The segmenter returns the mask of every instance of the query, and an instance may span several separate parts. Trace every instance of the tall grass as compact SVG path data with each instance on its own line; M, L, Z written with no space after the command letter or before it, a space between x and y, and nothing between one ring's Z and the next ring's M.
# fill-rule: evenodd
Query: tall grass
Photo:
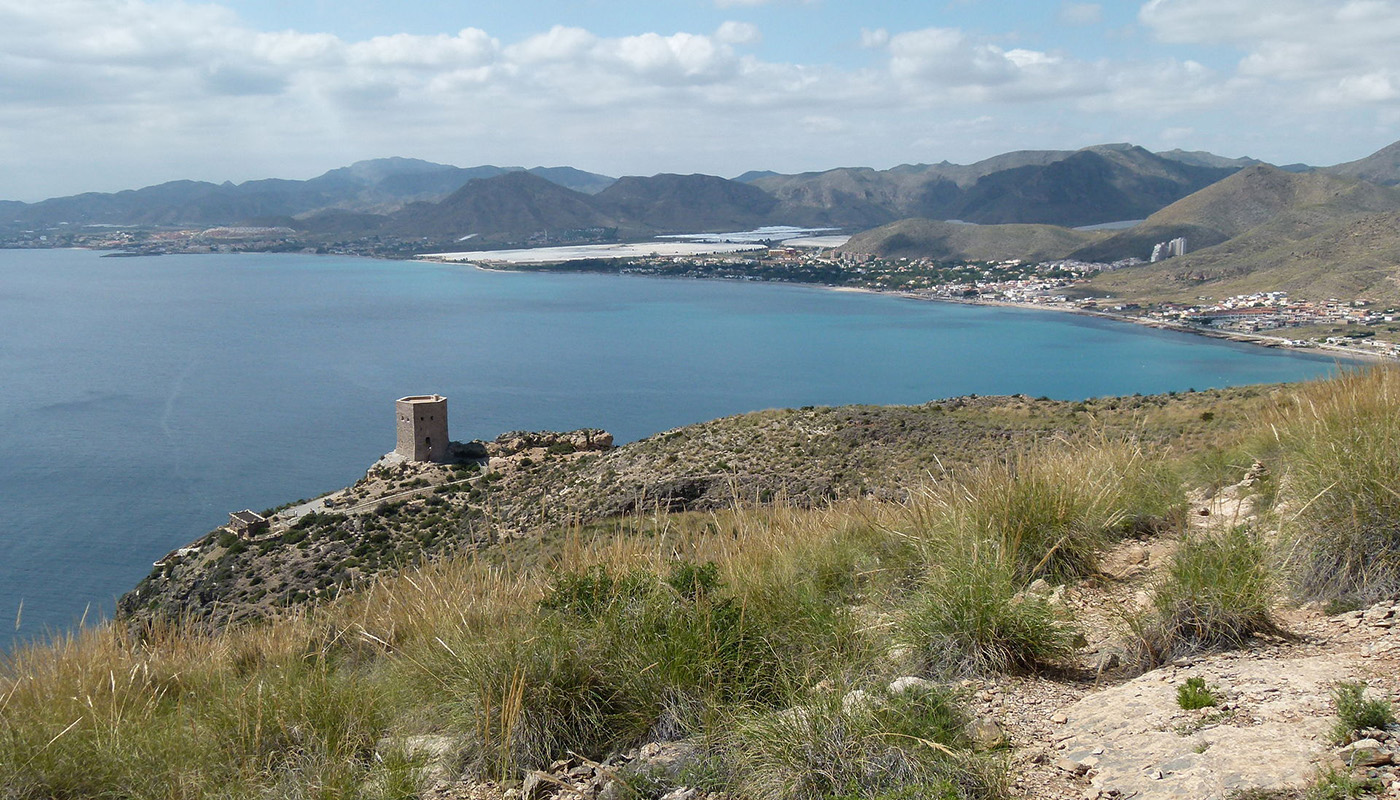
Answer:
M1284 402L1270 420L1285 467L1282 524L1286 537L1285 560L1301 598L1366 603L1400 594L1400 369L1379 367L1345 373L1337 377L1307 385Z
M111 626L83 631L52 644L21 649L0 665L0 797L391 797L412 791L417 774L392 743L415 733L445 734L459 743L451 763L484 778L513 778L571 752L599 758L649 740L698 737L720 754L754 766L750 774L728 773L723 788L777 798L911 792L954 797L995 797L1000 791L996 766L970 756L957 726L959 700L948 695L885 699L875 710L838 708L814 686L880 687L906 667L890 660L892 645L911 645L929 674L1043 667L1071 652L1071 630L1048 604L1024 591L1038 577L1061 580L1090 573L1105 545L1174 510L1179 490L1167 467L1129 442L1104 442L1084 449L1056 448L972 470L899 503L853 500L818 509L771 506L686 515L638 515L599 530L564 531L557 557L501 552L423 565L306 612L256 626L211 632L171 625L134 632ZM810 766L840 766L825 784L808 775L795 794L774 788ZM774 741L796 712L810 723L797 744Z
M938 675L1013 669L1033 669L1063 661L1073 651L1074 631L1044 599L1025 592L1031 581L1042 577L1057 581L1092 574L1104 549L1125 535L1160 526L1180 512L1181 488L1170 468L1131 441L1100 441L1097 445L1045 448L1009 461L985 464L958 480L931 488L911 502L908 527L925 569L920 586L904 603L899 635L922 656L927 670Z
M1180 480L1166 461L1147 452L1140 444L1129 440L1103 440L1093 443L1046 447L1003 461L992 462L968 471L966 475L934 491L929 499L941 508L940 518L958 527L958 535L988 542L1019 579L1030 581L1039 576L1058 581L1093 573L1103 549L1126 534L1154 529L1181 512L1182 496Z
M388 718L381 694L313 653L296 627L206 637L177 629L148 630L142 638L111 626L81 631L47 647L24 647L8 659L0 684L0 787L6 797L29 798L118 796L135 798L156 797L252 796L269 793L287 797L370 796L399 784L411 765L373 760L374 748ZM260 653L255 665L238 657L249 651ZM361 785L372 777L378 789L369 792Z
M1183 539L1164 576L1154 585L1152 606L1147 612L1127 618L1139 660L1145 666L1154 666L1177 657L1203 651L1241 647L1256 634L1278 631L1270 613L1279 591L1271 565L1272 556L1266 543L1249 529L1242 527L1193 534Z
M724 771L743 796L771 800L817 800L821 798L900 797L952 800L998 796L1004 790L1001 766L993 757L972 753L965 731L968 721L957 700L946 688L931 687L891 695L881 691L863 692L856 703L848 693L829 689L809 694L796 707L782 711L760 710L739 714L719 738Z

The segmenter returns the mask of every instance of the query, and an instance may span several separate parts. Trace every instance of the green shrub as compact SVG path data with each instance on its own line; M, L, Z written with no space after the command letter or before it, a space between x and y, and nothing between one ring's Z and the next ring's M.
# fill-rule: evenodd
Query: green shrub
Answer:
M1366 698L1367 683L1356 681L1340 681L1332 687L1332 696L1337 709L1337 719L1332 732L1334 741L1343 744L1352 740L1359 731L1370 729L1384 729L1397 724L1390 702L1386 698Z
M1381 781L1370 778L1357 778L1346 770L1329 769L1320 773L1314 784L1307 789L1304 795L1304 800L1355 800L1377 794L1384 790L1384 785Z
M1239 647L1258 633L1278 632L1270 613L1275 596L1275 581L1270 569L1268 548L1248 529L1241 527L1225 531L1196 534L1185 539L1174 556L1165 577L1155 585L1151 610L1128 618L1141 663L1152 666L1189 653Z
M455 704L455 716L477 727L470 763L481 774L506 777L523 768L540 768L571 751L596 759L649 738L676 739L699 732L718 709L739 705L769 708L784 705L794 678L848 663L855 641L846 614L830 595L811 591L815 583L810 577L782 580L768 574L739 598L721 581L718 565L680 560L669 565L664 576L643 567L617 573L601 565L557 576L546 589L537 616L486 645L478 638L450 646L451 652L471 654L444 667Z
M1226 800L1303 800L1303 795L1300 791L1293 789L1266 789L1255 787L1231 790L1226 796Z
M915 649L929 671L948 675L1035 668L1061 661L1074 651L1074 631L1061 621L1045 599L1018 592L1020 585L1011 566L975 553L961 559L951 558L943 565L934 567L922 586L905 601L898 632L901 639Z
M655 589L656 575L642 571L634 571L618 576L601 564L580 572L566 572L555 579L541 602L543 609L563 612L593 620L598 619L618 605L639 600Z
M721 587L717 564L710 562L700 565L687 561L678 561L673 565L666 578L666 583L684 599L694 601L703 595L712 593Z
M1177 704L1184 710L1194 710L1216 706L1219 702L1215 694L1216 688L1207 685L1205 679L1198 676L1193 676L1177 686Z

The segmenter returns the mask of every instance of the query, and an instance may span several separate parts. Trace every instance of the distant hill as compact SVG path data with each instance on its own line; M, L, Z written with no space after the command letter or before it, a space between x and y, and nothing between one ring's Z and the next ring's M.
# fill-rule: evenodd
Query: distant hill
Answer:
M1400 184L1400 140L1366 157L1358 160L1324 168L1327 173L1347 177L1352 177L1383 185L1393 185Z
M914 197L927 183L918 177L907 177L868 168L840 168L822 172L771 176L754 180L753 185L771 194L782 203L783 217L794 224L862 228L878 226L906 216L921 216L916 212L905 212L901 210L915 204ZM957 188L949 182L948 189L955 193Z
M1077 226L1145 217L1163 206L1232 174L1231 168L1198 167L1164 159L1138 147L1103 147L1084 149L1064 159L1041 166L1025 166L984 176L965 192L953 214L959 219L988 223L1031 222Z
M519 167L484 166L464 168L407 158L385 158L358 162L304 181L276 179L256 180L240 184L178 181L117 193L89 193L31 203L8 202L0 206L0 227L49 227L60 223L165 226L207 226L237 224L268 217L298 217L332 210L385 214L411 203L442 200L468 182L523 170ZM595 193L605 187L614 179L566 167L536 167L530 172L561 185Z
M649 177L623 177L595 196L595 206L610 217L633 227L676 232L721 230L726 228L744 229L765 223L779 202L771 195L752 185L708 175L687 175L662 174Z
M1107 234L1079 231L1055 226L1028 224L974 225L910 218L855 235L839 251L877 255L887 258L913 258L924 257L942 260L978 260L982 261L1018 259L1039 260L1059 260Z
M931 165L904 165L893 168L892 172L921 173L950 180L964 188L975 184L978 179L997 172L1029 166L1044 166L1067 158L1078 151L1070 150L1021 150L1001 154L967 165L952 164L946 161Z
M1382 211L1393 208L1395 193L1368 183L1334 177L1320 172L1297 174L1262 164L1248 168L1153 213L1142 223L1077 252L1075 257L1097 261L1110 261L1129 257L1148 258L1154 244L1185 236L1189 250L1193 252L1219 244L1291 211L1313 208L1333 219L1349 214Z
M469 235L524 234L553 229L577 229L615 226L617 221L600 209L592 196L560 186L530 172L513 171L492 178L470 181L439 203L414 203L397 212L384 226L385 231L396 235L437 239L452 239Z
M769 170L750 170L732 179L742 183L751 183L761 178L775 176L780 173Z
M537 167L526 170L532 174L569 189L587 194L596 194L614 183L617 179L607 176L589 172L566 166L550 167Z
M1248 157L1231 158L1222 156L1205 151L1188 151L1180 149L1175 149L1168 151L1159 151L1155 154L1166 159L1195 166L1236 168L1240 169L1258 164L1265 163L1260 160Z
M826 224L852 227L878 225L907 217L990 223L1045 223L1071 227L1144 217L1165 205L1235 172L1234 166L1203 166L1160 157L1134 145L1110 144L1073 151L1022 151L1006 154L971 165L903 165L887 171L853 168L754 179L753 184L774 194L784 205L787 217L804 224Z
M1400 299L1400 288L1395 281L1400 258L1400 190L1319 172L1294 174L1260 164L1159 211L1137 227L1076 252L1077 257L1100 260L1129 254L1146 257L1153 243L1180 236L1187 238L1188 251L1185 256L1099 275L1093 285L1120 297L1188 301L1202 295L1217 297L1280 289L1302 299L1367 296L1379 299Z

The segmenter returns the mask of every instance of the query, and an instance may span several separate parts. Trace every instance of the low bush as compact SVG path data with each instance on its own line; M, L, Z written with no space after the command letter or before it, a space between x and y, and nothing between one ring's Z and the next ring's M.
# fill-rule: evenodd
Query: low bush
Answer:
M1332 695L1337 711L1337 719L1332 732L1333 740L1342 745L1353 740L1358 732L1369 729L1384 729L1397 724L1390 701L1382 698L1370 698L1366 696L1367 684L1359 681L1342 681L1333 686Z
M468 758L480 774L505 777L544 766L571 751L596 759L644 740L681 738L704 730L707 717L736 705L771 709L785 704L794 680L850 656L849 649L836 643L853 635L848 618L827 592L811 591L811 581L802 579L746 586L742 597L726 585L716 564L679 560L656 568L640 567L622 571L600 565L560 574L545 588L537 615L516 630L485 643L479 638L450 645L453 652L469 654L436 673L462 701L453 712L464 728L474 726L476 735Z
M1276 582L1269 566L1271 557L1268 547L1247 528L1241 527L1187 536L1174 555L1165 576L1153 588L1152 608L1127 619L1140 661L1145 666L1163 663L1176 657L1202 651L1237 648L1259 633L1274 633L1278 631L1270 612L1276 593Z
M1013 669L1028 670L1062 661L1073 652L1075 634L1044 598L1023 593L1014 569L983 550L933 566L923 584L904 602L897 632L902 641L913 648L927 671L949 677Z
M1215 694L1216 688L1208 686L1204 678L1193 676L1177 686L1177 705L1184 710L1195 710L1216 706L1219 702Z
M1355 800L1376 795L1385 790L1384 784L1379 780L1372 778L1359 778L1345 770L1329 769L1320 773L1312 785L1308 787L1303 796L1303 800Z

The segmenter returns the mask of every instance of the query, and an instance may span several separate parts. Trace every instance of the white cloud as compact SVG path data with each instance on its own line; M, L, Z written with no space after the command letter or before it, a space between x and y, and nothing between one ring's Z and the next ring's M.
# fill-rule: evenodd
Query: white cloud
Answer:
M517 45L507 48L506 53L511 59L524 64L547 62L566 62L585 57L596 47L598 40L594 35L583 29L555 25L547 33L534 36Z
M955 99L967 102L1017 102L1102 94L1108 90L1109 83L1104 65L1079 61L1056 54L1021 48L1007 50L994 43L975 38L958 29L929 28L892 35L888 40L889 70L894 78L904 82L906 90L926 94L926 99L937 101Z
M726 21L720 25L715 34L716 39L727 44L740 45L754 45L762 42L762 36L757 26L749 23L730 21Z
M934 131L943 144L1010 136L1008 144L1041 147L1041 131L1097 130L1094 118L1142 124L1144 140L1167 127L1201 127L1198 121L1174 118L1199 112L1252 115L1262 108L1310 102L1313 107L1393 107L1400 99L1400 77L1388 43L1400 40L1400 0L1342 2L1155 0L1142 7L1138 23L1160 42L1234 48L1239 64L1223 70L1168 53L1117 62L1026 46L953 28L861 30L856 66L765 59L764 36L751 22L725 21L711 32L647 32L607 37L583 28L556 26L505 42L475 27L440 35L392 34L354 41L326 33L253 29L225 7L173 0L0 0L0 168L9 196L93 189L118 188L174 177L237 178L276 174L305 177L355 158L401 154L461 163L547 161L605 170L696 169L749 152L750 165L774 168L804 156L803 167L874 159L887 148L914 147ZM959 138L949 120L977 120L977 136ZM1091 4L1067 3L1061 10L1087 20ZM893 164L914 157L891 149Z
M860 44L863 48L872 49L880 49L885 47L889 44L890 38L889 30L882 28L876 29L861 29Z
M1400 84L1400 65L1395 56L1395 43L1400 40L1400 0L1235 0L1226 4L1207 0L1150 0L1140 9L1139 20L1161 41L1179 44L1226 45L1241 53L1236 76L1258 92L1270 90L1277 100L1291 103L1340 104L1373 104L1397 100L1394 87Z

